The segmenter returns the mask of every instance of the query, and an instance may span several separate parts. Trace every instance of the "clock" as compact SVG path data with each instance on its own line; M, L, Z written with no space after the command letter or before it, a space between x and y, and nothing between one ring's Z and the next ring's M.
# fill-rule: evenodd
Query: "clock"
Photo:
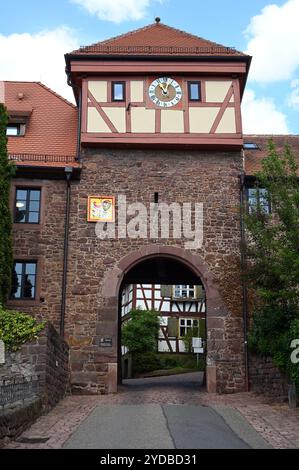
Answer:
M181 101L182 97L182 91L181 87L178 82L171 78L167 77L161 77L163 78L158 78L151 83L148 91L149 97L154 104L160 107L164 108L168 108L172 107L176 105Z

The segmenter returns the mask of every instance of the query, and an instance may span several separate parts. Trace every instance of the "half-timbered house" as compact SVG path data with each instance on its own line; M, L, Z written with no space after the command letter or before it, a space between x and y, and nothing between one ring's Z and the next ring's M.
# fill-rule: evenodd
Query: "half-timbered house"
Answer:
M154 310L159 312L160 326L157 348L157 352L178 353L183 353L187 352L183 338L187 335L188 331L192 332L193 336L199 338L204 341L206 334L205 327L205 298L203 286L199 285L170 285L148 284L133 284L125 286L122 292L121 313L123 324L130 319L130 312L137 309L146 310ZM127 352L124 347L123 352Z

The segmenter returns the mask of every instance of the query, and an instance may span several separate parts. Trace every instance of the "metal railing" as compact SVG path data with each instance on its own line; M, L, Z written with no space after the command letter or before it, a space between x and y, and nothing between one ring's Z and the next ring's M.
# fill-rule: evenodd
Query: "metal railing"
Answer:
M75 156L57 155L52 155L20 154L9 154L9 160L19 162L32 162L53 163L74 163L77 161Z
M26 380L23 378L8 379L0 380L0 407L13 404L20 401L24 402L25 399L33 398L38 396L39 388L39 382L38 377L32 376Z

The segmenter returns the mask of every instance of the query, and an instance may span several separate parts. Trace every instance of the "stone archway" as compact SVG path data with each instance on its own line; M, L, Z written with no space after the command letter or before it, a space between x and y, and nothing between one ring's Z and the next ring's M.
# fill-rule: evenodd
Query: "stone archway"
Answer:
M214 335L212 330L217 330L217 337L218 341L224 340L224 318L227 314L227 310L222 300L214 279L205 261L198 255L178 247L155 245L149 245L131 253L122 258L114 268L110 270L103 280L102 291L102 295L105 306L109 309L110 313L114 312L114 315L109 318L117 325L118 319L118 308L119 292L122 281L125 275L135 266L141 262L151 258L159 257L176 259L187 267L202 280L206 293L207 343L207 362L206 366L207 382L207 391L214 394L217 390L217 364L214 358L215 357L214 342L210 340ZM117 363L108 363L108 392L117 392ZM117 328L114 328L114 341L117 342Z

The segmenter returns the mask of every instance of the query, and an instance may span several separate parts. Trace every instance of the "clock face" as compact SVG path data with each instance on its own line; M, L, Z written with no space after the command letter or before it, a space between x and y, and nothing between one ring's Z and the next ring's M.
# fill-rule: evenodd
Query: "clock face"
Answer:
M182 98L182 90L180 86L174 79L167 77L163 77L157 79L153 81L149 87L148 93L150 98L154 104L160 107L167 108L172 107L178 104Z

